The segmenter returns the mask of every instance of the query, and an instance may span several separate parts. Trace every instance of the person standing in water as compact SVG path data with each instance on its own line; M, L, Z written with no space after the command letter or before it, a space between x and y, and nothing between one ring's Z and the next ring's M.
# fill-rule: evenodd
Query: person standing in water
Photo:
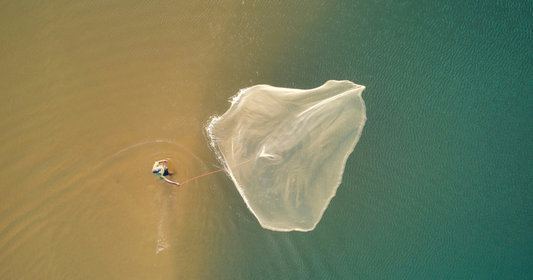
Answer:
M167 165L164 163L167 163L167 160L159 160L154 163L152 171L157 177L163 180L168 183L173 184L179 187L180 185L179 183L171 181L164 177L165 176L173 174L169 172L168 169Z

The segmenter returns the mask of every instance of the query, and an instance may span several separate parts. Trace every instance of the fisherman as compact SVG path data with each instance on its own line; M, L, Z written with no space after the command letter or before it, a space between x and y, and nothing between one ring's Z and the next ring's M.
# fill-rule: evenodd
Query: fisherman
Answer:
M165 160L159 160L154 163L152 171L157 177L163 180L168 183L173 184L179 187L180 185L179 183L171 181L163 176L172 175L171 171L170 173L166 164L169 161Z

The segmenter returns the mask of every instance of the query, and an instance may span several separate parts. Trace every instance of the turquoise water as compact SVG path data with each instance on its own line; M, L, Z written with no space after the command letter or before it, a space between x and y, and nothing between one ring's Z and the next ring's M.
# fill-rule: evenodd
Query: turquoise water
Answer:
M309 29L303 30L287 27L295 38L283 44L284 52L265 67L261 53L240 54L251 69L249 76L253 83L267 83L280 86L309 88L331 78L351 80L368 87L363 94L368 110L368 120L360 141L348 161L343 182L316 229L310 233L276 233L260 229L250 213L235 222L235 228L219 236L228 253L221 255L216 264L224 278L305 279L529 279L533 277L533 18L533 3L529 1L340 1L329 5L327 11L319 15L305 15L305 9L294 11L293 18L312 17ZM260 45L263 33L269 31L260 18L245 19L251 35ZM269 78L255 77L256 72L272 71ZM237 48L247 41L237 39L228 49ZM231 35L237 38L239 31Z
M0 5L0 130L0 279L533 279L533 3L529 1L242 1L63 1L20 1ZM295 88L314 88L331 79L349 80L367 87L363 94L367 109L367 121L358 144L347 161L343 181L316 228L310 232L276 232L263 229L249 210L230 179L223 172L204 177L177 189L167 186L150 173L153 161L168 157L175 165L179 181L220 168L203 129L211 116L223 114L229 107L227 100L242 88L258 84Z

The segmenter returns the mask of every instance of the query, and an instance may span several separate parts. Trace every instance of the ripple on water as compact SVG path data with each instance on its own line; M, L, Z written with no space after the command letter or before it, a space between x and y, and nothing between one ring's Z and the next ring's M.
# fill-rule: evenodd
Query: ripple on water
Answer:
M37 194L26 196L9 208L9 218L4 220L0 229L0 262L19 256L28 255L20 252L35 251L33 262L37 264L47 259L66 264L70 263L78 257L80 261L88 258L85 254L89 248L103 253L100 257L108 258L110 263L121 263L125 266L143 262L142 258L168 248L167 232L172 218L176 188L163 183L150 172L153 162L164 158L169 160L169 167L176 173L169 179L179 181L208 171L206 164L186 148L176 142L168 140L151 140L135 144L100 159L87 160L72 164L72 160L60 160L56 165L48 167L46 171L46 179L42 181L36 180L36 186L32 188ZM3 269L2 275L9 275L8 271ZM196 182L192 182L187 186L194 186Z

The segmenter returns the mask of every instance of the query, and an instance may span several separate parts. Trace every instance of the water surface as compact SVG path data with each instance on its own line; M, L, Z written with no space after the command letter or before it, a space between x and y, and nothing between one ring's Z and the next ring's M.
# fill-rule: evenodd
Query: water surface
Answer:
M242 1L127 1L19 1L0 4L0 233L0 279L472 279L532 279L533 255L533 161L533 50L533 4L529 1L289 1ZM221 173L205 177L177 189L158 180L150 171L153 161L168 157L176 166L178 181L219 168L203 132L210 115L223 113L229 106L226 100L240 89L260 83L292 88L314 88L331 79L348 80L364 85L368 119L360 141L347 162L343 181L316 229L308 233L278 233L261 228L228 177Z

